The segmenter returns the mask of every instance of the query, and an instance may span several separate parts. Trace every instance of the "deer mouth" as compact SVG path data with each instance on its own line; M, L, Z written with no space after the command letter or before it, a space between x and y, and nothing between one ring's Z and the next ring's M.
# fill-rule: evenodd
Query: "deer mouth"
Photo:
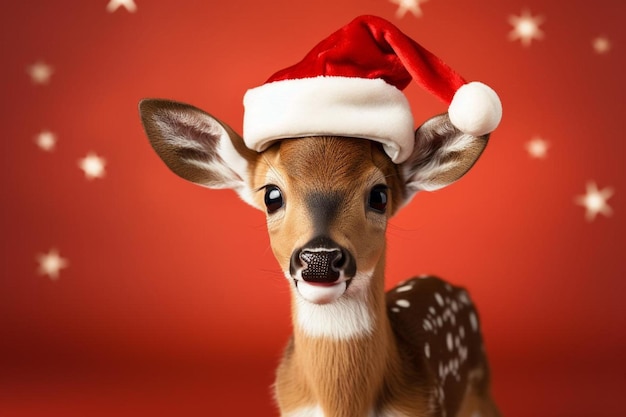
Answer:
M302 298L309 302L320 305L332 303L341 297L345 292L351 283L351 279L343 280L331 283L323 282L312 282L298 279L294 279L296 290Z

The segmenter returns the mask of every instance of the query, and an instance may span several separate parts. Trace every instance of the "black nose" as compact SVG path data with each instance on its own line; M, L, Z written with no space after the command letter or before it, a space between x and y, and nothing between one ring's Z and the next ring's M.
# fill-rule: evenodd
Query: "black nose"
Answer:
M299 255L300 260L305 268L302 271L302 278L307 281L316 282L333 282L340 278L340 268L344 258L340 250L336 249L329 250L325 249L319 249L317 250L302 250Z
M300 270L302 279L309 282L324 283L332 283L338 280L343 272L345 277L350 278L354 276L356 269L353 259L349 252L338 245L331 240L326 238L317 238L305 245L302 249L295 251L291 258L291 263L290 267L292 275L295 275L296 271Z

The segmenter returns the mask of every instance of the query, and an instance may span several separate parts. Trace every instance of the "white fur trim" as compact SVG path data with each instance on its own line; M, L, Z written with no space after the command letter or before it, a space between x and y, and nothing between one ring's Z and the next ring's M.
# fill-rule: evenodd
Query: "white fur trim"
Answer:
M328 135L353 137L369 139L382 143L386 152L396 164L406 160L412 153L414 141L414 123L409 103L404 94L395 87L380 79L372 79L345 77L321 77L295 79L272 82L247 91L244 97L244 108L243 136L246 144L251 150L262 151L268 147L272 141L286 138Z
M472 82L462 86L457 90L449 107L448 112L451 121L453 125L463 132L475 136L481 136L491 132L497 127L500 122L502 115L502 107L501 102L496 92L488 86L479 82Z

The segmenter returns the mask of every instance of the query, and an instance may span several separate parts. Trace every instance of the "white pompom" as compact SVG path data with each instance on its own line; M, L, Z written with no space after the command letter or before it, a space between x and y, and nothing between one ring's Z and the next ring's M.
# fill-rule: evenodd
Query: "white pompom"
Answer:
M501 102L496 92L488 86L479 82L471 82L464 85L457 90L449 107L448 112L452 124L462 132L475 136L481 136L494 131L500 122L502 115L502 107Z

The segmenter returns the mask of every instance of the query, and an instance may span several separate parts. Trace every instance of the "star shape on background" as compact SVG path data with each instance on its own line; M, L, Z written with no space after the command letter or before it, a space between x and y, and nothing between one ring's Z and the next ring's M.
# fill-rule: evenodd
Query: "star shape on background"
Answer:
M515 28L509 33L509 39L512 41L519 39L523 46L530 46L533 39L539 40L543 38L544 34L542 30L538 27L544 22L544 18L540 16L532 16L529 11L525 10L520 16L511 15L508 22Z
M599 213L609 217L612 213L612 208L607 204L607 200L614 194L613 188L609 187L599 190L595 182L591 181L587 183L586 190L586 194L584 195L577 196L575 200L576 204L586 207L586 212L585 216L588 221L593 221Z
M34 64L27 67L27 72L30 76L33 83L38 84L44 85L49 83L51 75L54 71L51 66L42 61L39 61Z
M537 159L544 159L547 155L547 151L549 147L549 142L539 137L536 137L531 140L525 144L526 149L531 157Z
M611 43L609 39L604 36L600 36L593 39L592 44L593 48L597 54L605 54L609 52L611 48Z
M39 268L38 270L41 275L46 275L53 280L57 280L59 277L60 270L67 267L69 263L68 261L60 256L58 250L54 249L50 249L47 254L41 254L37 256L37 260L39 264Z
M96 178L100 178L104 177L105 173L105 166L106 162L104 158L98 156L94 153L90 151L87 156L79 160L79 166L84 172L86 178L90 180Z
M137 9L137 7L134 1L135 0L110 0L108 4L107 5L106 10L111 13L115 12L120 6L122 6L126 8L128 12L134 13Z
M398 8L396 12L396 17L401 18L405 16L409 10L415 17L422 17L423 13L420 7L420 4L425 2L428 0L390 0L390 2L398 5Z
M44 151L50 152L54 150L56 145L57 139L55 134L49 131L45 130L36 135L35 141L38 147Z

